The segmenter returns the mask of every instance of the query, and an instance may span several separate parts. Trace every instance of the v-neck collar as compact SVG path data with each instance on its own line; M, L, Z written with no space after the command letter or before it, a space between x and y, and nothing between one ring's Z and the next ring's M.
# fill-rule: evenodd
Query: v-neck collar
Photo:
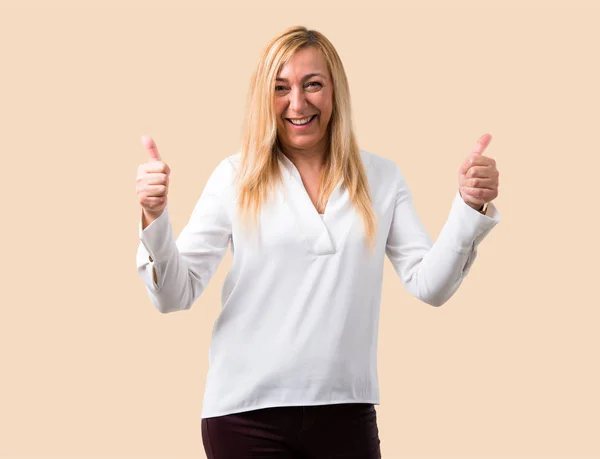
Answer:
M323 215L320 214L314 205L302 181L301 175L296 167L290 159L282 153L278 153L278 157L282 172L282 177L286 193L285 200L295 217L298 225L300 229L306 238L312 253L319 255L326 255L335 253L335 245L327 225L328 216L331 210L331 205L339 195L341 182L334 190L328 201Z

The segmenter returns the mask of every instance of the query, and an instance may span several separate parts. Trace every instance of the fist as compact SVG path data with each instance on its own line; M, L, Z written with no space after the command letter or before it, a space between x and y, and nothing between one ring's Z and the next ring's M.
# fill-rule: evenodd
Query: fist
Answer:
M473 151L464 161L459 170L459 192L464 202L476 210L480 210L484 204L493 200L498 196L499 176L495 160L487 156L483 156L483 152L491 141L491 134L484 134L478 140Z
M166 206L169 181L170 168L160 157L155 143L151 137L147 136L142 136L141 141L147 153L148 157L147 161L139 165L137 170L136 185L136 191L145 219L148 224L160 216Z

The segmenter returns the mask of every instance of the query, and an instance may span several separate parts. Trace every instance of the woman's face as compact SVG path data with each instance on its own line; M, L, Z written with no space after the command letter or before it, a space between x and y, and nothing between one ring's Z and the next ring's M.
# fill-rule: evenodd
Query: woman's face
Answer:
M311 46L298 50L282 68L276 79L274 100L277 119L278 138L286 150L308 150L312 152L324 152L327 144L327 129L331 117L333 100L333 90L331 78L325 59L319 50Z

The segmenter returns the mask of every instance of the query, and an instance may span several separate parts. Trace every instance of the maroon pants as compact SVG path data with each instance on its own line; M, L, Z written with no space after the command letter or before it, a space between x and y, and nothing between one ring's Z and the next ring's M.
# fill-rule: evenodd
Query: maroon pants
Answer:
M243 459L247 458L308 459L380 459L381 457L375 406L367 403L346 403L325 405L280 407L267 408L202 419L201 424L203 445L208 459Z

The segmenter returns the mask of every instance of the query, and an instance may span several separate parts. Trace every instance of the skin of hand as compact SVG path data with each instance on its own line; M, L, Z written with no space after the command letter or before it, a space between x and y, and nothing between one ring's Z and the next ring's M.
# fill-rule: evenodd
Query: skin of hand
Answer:
M481 135L473 150L460 166L459 173L459 193L465 203L476 210L480 210L484 204L493 200L498 196L499 178L499 173L496 167L496 162L493 158L483 155L483 153L493 137L488 133Z
M148 155L147 161L139 165L137 170L136 185L136 191L140 205L142 206L144 222L148 222L145 226L160 216L166 206L169 183L170 168L161 158L155 143L153 139L149 136L142 136L141 141Z

